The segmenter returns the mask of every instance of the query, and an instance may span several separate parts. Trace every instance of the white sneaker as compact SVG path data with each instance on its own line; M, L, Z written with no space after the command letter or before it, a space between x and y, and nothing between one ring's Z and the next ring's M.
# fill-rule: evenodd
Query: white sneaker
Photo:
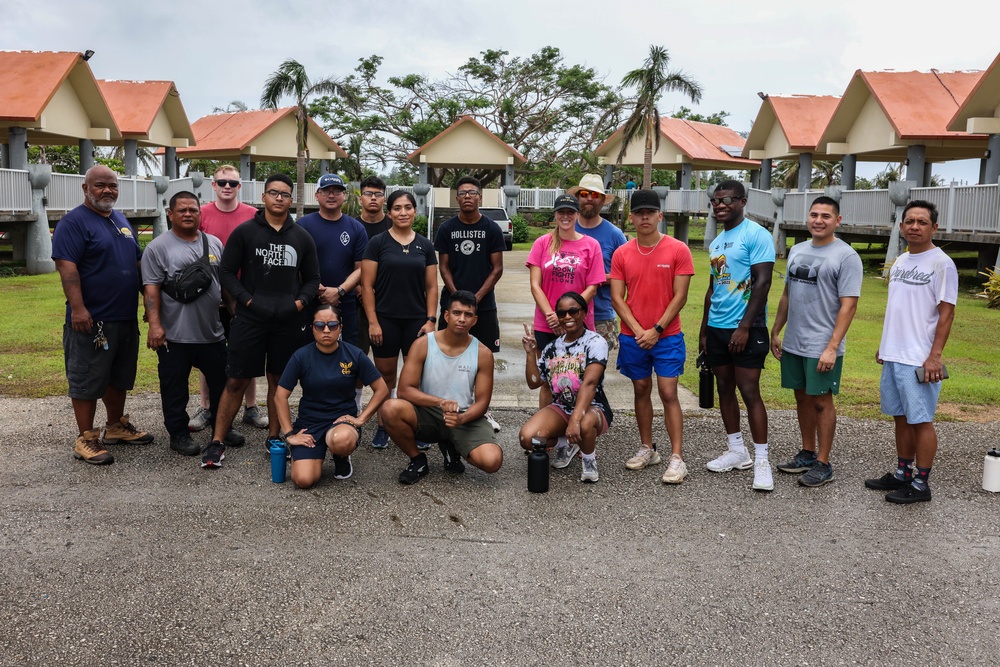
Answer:
M706 468L713 472L727 472L734 469L743 470L749 469L753 465L753 461L747 451L737 451L729 448L727 451L717 458L707 463Z
M499 433L501 429L500 424L494 419L489 411L487 411L484 416L484 417L492 428L494 433Z
M772 472L769 460L765 458L758 458L754 465L754 479L752 487L754 490L765 491L772 491L774 487Z
M579 446L575 444L571 444L564 447L557 447L555 451L555 455L551 463L552 468L563 469L570 465L570 464L579 451Z
M637 450L636 454L625 463L626 468L633 470L640 470L648 466L657 464L661 462L661 456L656 450L650 447L646 447L642 446Z
M584 458L582 461L582 465L581 482L596 482L599 480L599 476L596 464L596 459L590 460Z
M211 412L207 409L200 409L193 418L189 419L188 427L189 431L197 432L205 429L211 423Z
M669 484L678 484L682 483L688 474L688 470L686 464L679 455L672 454L669 460L667 469L662 477L662 482Z

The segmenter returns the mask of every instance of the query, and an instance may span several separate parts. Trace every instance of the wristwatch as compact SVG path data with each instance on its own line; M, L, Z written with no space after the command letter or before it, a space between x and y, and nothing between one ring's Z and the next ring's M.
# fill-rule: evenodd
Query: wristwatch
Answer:
M664 327L663 327L657 323L658 324L654 324L654 328L657 332L662 334L664 331Z
M342 286L338 286L337 291L339 296L342 298L345 296L346 292Z
M431 316L427 317L427 319L428 322L436 324L437 322L437 317L435 316Z

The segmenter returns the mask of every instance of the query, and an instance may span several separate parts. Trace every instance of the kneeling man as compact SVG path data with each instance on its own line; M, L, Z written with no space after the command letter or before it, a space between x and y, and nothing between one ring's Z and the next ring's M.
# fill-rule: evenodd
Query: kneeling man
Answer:
M475 294L459 289L451 294L443 310L445 328L418 338L411 347L400 375L396 399L387 400L381 411L385 427L391 439L410 459L409 465L400 473L399 482L411 485L429 473L426 454L417 449L416 441L437 442L444 458L444 468L450 472L463 473L465 468L461 458L487 473L497 472L502 465L503 453L499 445L493 442L494 431L485 417L492 396L494 363L492 352L469 333L477 320Z

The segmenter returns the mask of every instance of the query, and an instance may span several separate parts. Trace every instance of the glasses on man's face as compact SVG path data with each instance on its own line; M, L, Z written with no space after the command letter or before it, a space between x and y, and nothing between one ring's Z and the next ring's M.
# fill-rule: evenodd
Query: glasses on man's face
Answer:
M312 325L316 331L321 332L328 328L329 330L334 331L340 326L340 322L335 320L331 321L314 321Z
M709 199L710 205L716 206L721 204L727 206L742 199L741 197L727 196L719 198L714 197Z
M575 317L582 312L582 308L578 307L572 307L568 309L556 309L556 313L558 318L563 318L567 316L567 315Z
M225 187L236 188L241 185L241 181L238 180L220 179L215 181L215 184L219 187Z
M361 196L367 198L374 198L376 199L384 197L384 192L378 191L362 191Z
M272 189L267 191L266 194L271 197L278 200L290 200L292 197L292 193L290 192L277 191Z
M457 191L457 198L472 198L480 195L480 192L477 190L469 190L465 191Z
M320 194L324 196L338 196L346 194L346 190L334 187L330 187L316 191Z
M600 198L604 198L604 195L602 193L586 190L580 190L577 194L577 198L587 198L591 199Z

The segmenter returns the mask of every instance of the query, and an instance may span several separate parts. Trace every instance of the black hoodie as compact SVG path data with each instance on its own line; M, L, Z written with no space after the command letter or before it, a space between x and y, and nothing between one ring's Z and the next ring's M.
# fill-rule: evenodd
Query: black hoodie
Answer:
M267 223L264 212L260 210L254 218L238 226L231 234L225 246L220 266L220 280L223 288L236 300L236 313L262 322L298 321L295 300L302 300L305 310L316 296L320 282L319 263L315 244L311 236L288 216L280 229L276 230ZM245 304L252 299L251 306Z

